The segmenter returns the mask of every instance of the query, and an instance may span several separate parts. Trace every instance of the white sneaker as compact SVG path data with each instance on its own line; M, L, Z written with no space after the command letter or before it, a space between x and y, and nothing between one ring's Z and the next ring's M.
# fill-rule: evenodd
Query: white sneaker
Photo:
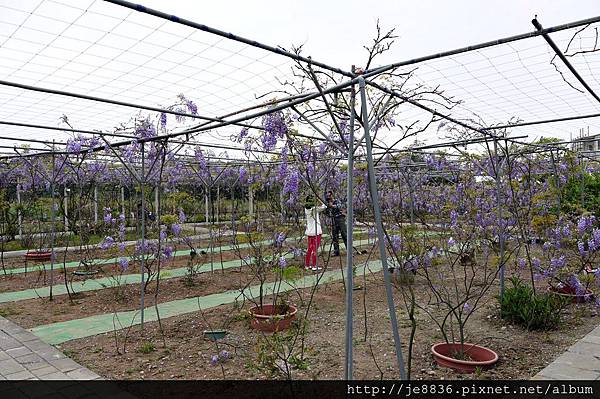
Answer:
M322 270L322 267L318 266L314 266L316 267L312 267L311 270L313 271L317 271Z

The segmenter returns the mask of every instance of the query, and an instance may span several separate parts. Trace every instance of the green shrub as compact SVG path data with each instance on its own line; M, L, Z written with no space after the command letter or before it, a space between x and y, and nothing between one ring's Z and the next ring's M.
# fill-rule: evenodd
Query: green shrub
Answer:
M501 310L501 317L512 321L523 326L529 330L547 330L555 328L560 324L562 311L569 302L560 296L549 293L535 294L532 288L525 284L517 277L512 277L509 280L513 286L506 289L504 293L499 299Z
M140 346L139 351L140 352L144 354L148 354L153 352L156 350L155 345L149 342L145 342Z

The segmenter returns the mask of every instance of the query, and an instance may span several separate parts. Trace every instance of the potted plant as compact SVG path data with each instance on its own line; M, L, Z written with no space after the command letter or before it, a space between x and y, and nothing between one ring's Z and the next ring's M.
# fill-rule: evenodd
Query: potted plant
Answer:
M568 299L573 303L588 302L595 296L591 288L594 279L585 275L600 275L594 267L600 246L600 229L598 229L596 219L593 215L582 215L577 220L577 224L561 216L552 228L547 229L546 238L542 248L542 258L533 258L532 263L538 278L546 279L548 286L547 291L561 296Z
M252 280L258 280L258 293L243 289L241 293L254 305L248 310L252 316L250 326L254 329L266 332L276 332L288 329L296 318L297 308L289 303L279 295L282 283L290 272L286 272L287 264L287 254L284 250L283 246L286 236L284 232L276 234L272 243L265 240L265 236L262 232L263 228L260 223L252 222L247 218L241 218L245 229L243 236L248 244L250 255L242 255L237 244L237 237L234 246L243 263L251 272ZM267 279L274 275L275 279L274 283L267 283ZM271 295L271 300L266 299L267 295Z
M493 186L485 182L477 182L473 175L463 171L453 184L441 188L438 196L439 206L449 218L444 230L435 235L424 235L424 240L433 241L424 245L432 249L423 256L418 271L425 279L436 305L417 304L437 325L445 341L431 345L431 353L439 366L448 367L463 373L470 373L493 366L498 360L498 355L492 350L479 344L473 336L469 337L466 327L485 295L494 284L500 270L511 256L512 252L500 253L496 242L500 232L499 226L508 225L506 220L497 218L497 212L484 211L495 206Z

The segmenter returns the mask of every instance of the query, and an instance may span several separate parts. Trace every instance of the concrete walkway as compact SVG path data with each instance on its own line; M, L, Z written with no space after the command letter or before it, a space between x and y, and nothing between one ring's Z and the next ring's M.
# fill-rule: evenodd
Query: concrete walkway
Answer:
M600 326L598 326L570 348L532 378L535 380L596 380L600 379Z
M99 380L100 376L65 356L62 352L42 341L36 336L4 318L0 317L0 380Z

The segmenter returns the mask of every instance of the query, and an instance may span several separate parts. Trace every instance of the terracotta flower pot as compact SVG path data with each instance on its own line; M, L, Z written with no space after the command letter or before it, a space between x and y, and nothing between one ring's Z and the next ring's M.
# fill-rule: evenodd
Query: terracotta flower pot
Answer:
M43 261L45 261L50 260L52 255L51 252L37 251L30 251L32 252L27 252L24 256L26 260Z
M493 351L485 347L469 343L464 343L462 352L460 343L439 343L431 346L431 351L434 358L439 366L449 368L462 373L471 373L475 372L477 368L484 369L491 367L498 361L498 355ZM464 353L466 359L457 359L455 358L459 353Z
M253 307L249 310L253 317L251 321L251 327L254 329L265 332L272 332L283 331L289 328L292 322L296 318L297 308L291 305L287 306L287 309L283 309L282 305L275 305L269 304L262 307L257 306Z
M564 298L569 299L573 303L581 303L588 302L592 300L594 296L593 292L589 289L586 289L586 293L582 295L578 295L574 287L567 286L560 288L549 286L547 289L548 292L558 295Z

